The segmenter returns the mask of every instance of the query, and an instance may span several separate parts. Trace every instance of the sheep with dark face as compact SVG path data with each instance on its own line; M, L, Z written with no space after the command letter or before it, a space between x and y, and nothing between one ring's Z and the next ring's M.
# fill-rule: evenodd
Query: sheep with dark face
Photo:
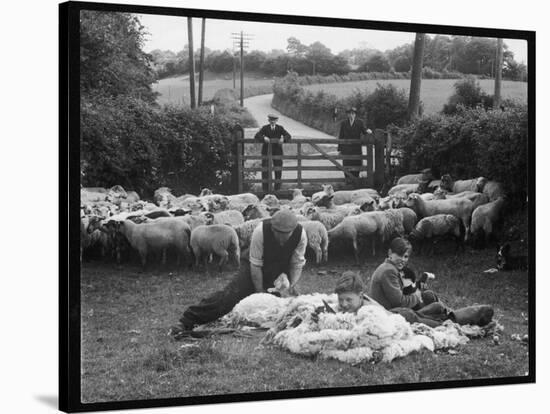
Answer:
M243 218L244 216L245 221L252 220L260 218L260 219L267 218L271 216L267 206L266 206L261 203L254 204L249 204L242 212Z

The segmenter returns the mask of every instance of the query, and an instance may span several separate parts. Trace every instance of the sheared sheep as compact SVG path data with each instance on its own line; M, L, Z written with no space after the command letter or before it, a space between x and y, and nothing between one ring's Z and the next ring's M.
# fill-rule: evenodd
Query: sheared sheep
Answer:
M407 206L413 209L419 218L423 218L439 214L451 214L459 218L462 222L465 229L464 240L467 241L469 237L470 222L473 209L473 202L465 198L456 198L450 199L425 201L417 194L410 194L407 202Z
M118 223L118 229L126 238L132 247L137 250L140 256L142 267L146 266L148 253L152 251L161 251L162 255L162 264L166 265L166 253L169 248L175 248L177 255L177 265L180 265L181 256L190 261L189 243L190 227L184 222L176 218L160 218L148 223L136 224L130 220L125 220Z
M383 244L395 236L404 234L403 221L403 216L398 212L391 210L381 211L368 212L355 216L350 216L346 217L335 227L328 231L329 240L336 239L344 239L351 240L353 245L356 261L359 264L359 248L358 243L360 238L369 237L372 242L373 256L375 253L375 240L379 239Z
M448 174L444 174L441 178L441 188L450 192L455 193L459 193L465 191L471 191L482 192L484 187L488 180L484 177L478 177L473 179L463 180L459 180L453 181L451 176Z
M471 229L470 229L473 241L476 243L480 242L483 236L485 244L489 241L490 237L494 236L493 232L495 224L499 221L505 201L504 197L499 197L498 199L479 206L473 210L471 222Z
M423 218L417 223L415 227L409 235L409 239L413 244L418 246L419 253L425 252L433 255L435 240L448 236L452 237L455 241L457 251L464 248L462 240L461 223L459 219L455 216L450 214L439 214L432 216Z
M190 244L195 256L195 263L198 268L201 258L206 268L208 258L211 254L215 254L220 257L219 266L220 270L227 261L230 254L238 267L240 260L240 254L239 239L235 230L233 227L221 224L213 224L211 225L202 225L195 228L191 233Z
M308 245L315 253L316 260L316 264L318 264L322 261L327 262L328 260L328 246L329 242L328 237L328 233L326 228L321 222L309 220L310 221L301 221L300 224L306 232L307 237L308 241Z

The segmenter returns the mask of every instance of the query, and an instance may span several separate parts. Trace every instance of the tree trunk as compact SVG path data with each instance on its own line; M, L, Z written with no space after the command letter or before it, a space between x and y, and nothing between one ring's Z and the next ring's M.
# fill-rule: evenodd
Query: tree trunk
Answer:
M495 84L493 106L494 109L498 109L501 104L501 93L502 75L503 55L502 51L503 41L500 37L497 41L496 59L495 72Z
M200 106L202 102L203 96L203 91L204 69L204 53L205 45L204 47L205 41L205 18L202 18L201 44L200 58L199 67L199 76L198 99L198 106Z
M423 58L425 38L425 33L417 33L415 41L413 61L410 90L408 112L408 118L411 120L419 116L420 93L422 73Z
M187 17L188 25L188 35L189 57L189 68L190 90L190 104L191 108L196 108L195 93L195 66L194 57L193 42L192 21L192 17Z

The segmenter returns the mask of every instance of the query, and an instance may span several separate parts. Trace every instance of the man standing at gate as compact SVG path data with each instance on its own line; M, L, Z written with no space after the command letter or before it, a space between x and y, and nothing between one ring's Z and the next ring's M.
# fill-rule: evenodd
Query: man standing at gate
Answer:
M366 129L365 125L362 120L356 118L357 111L355 107L351 107L346 110L347 115L347 119L341 122L339 133L339 139L348 140L357 140L357 144L338 144L338 151L343 155L362 155L362 147L361 138L367 133L371 133L371 129ZM359 167L363 164L361 159L354 159L352 160L343 160L343 167ZM348 172L356 178L359 178L359 170L350 171ZM353 183L354 180L350 179L346 174L346 184Z
M261 152L262 156L266 156L268 153L268 146L271 146L272 150L272 155L283 155L283 150L282 146L283 142L287 142L291 139L291 135L281 126L277 124L278 116L269 113L268 118L269 124L263 126L255 135L255 140L263 143ZM283 163L283 159L273 159L273 167L282 167ZM262 171L262 180L272 179L269 175L269 171ZM275 179L280 180L282 175L282 171L275 171ZM269 161L268 159L262 159L262 168L267 168ZM268 191L268 183L263 181L262 186L264 193ZM280 182L275 184L274 190L279 190L281 186ZM270 139L277 139L278 141L271 143Z

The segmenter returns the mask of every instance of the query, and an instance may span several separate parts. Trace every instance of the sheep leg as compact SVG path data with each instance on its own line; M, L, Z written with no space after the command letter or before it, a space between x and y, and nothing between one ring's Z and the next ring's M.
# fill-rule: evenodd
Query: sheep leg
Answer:
M354 251L355 258L356 262L356 264L360 264L359 260L359 256L358 243L356 238L353 238L352 240Z
M222 251L224 252L218 252L216 253L220 256L219 267L219 271L222 271L223 265L227 262L228 258L228 254L227 251Z
M314 246L312 246L315 252L316 260L316 264L320 264L322 258L322 254L321 247L318 245Z

